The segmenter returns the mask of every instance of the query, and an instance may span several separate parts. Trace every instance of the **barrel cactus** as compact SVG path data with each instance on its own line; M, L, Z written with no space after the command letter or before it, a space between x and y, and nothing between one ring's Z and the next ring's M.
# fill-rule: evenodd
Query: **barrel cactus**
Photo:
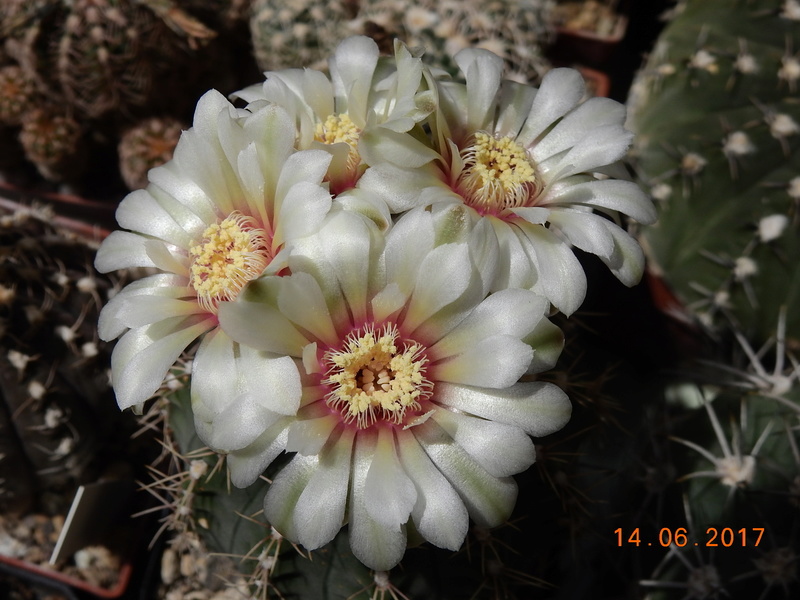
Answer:
M682 371L667 383L664 408L671 417L665 432L672 440L662 448L671 456L683 497L683 511L675 511L673 524L662 521L664 535L689 534L674 542L659 564L640 580L654 598L669 598L675 588L687 597L766 597L775 589L790 594L797 586L797 476L800 465L795 424L800 407L800 373L795 353L800 335L800 315L795 308L800 295L797 174L800 169L800 108L797 83L800 71L795 49L800 41L800 27L795 2L768 1L738 2L685 0L680 2L631 90L629 126L638 134L632 157L637 173L659 203L659 224L642 229L642 240L650 256L651 282L681 338Z
M783 2L708 2L683 2L676 17L660 39L632 90L629 126L638 133L634 154L639 174L661 200L660 224L643 232L655 271L660 273L693 315L713 330L733 325L760 344L769 339L781 306L795 306L800 298L800 275L792 259L800 250L797 228L800 119L797 98L800 64L794 53L800 34L800 23L784 15ZM800 312L788 311L787 336L800 336Z

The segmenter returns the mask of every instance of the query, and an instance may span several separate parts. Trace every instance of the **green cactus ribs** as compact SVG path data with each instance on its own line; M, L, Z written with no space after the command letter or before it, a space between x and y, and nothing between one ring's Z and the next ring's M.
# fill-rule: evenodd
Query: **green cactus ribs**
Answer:
M767 339L781 306L796 306L800 297L800 276L794 259L800 251L798 232L800 200L800 98L798 94L800 75L800 22L791 2L730 2L713 0L682 2L674 19L664 32L632 90L630 126L638 133L635 155L638 171L662 206L659 224L643 232L654 263L696 317L713 330L732 325L762 342ZM800 312L789 311L786 335L800 336Z

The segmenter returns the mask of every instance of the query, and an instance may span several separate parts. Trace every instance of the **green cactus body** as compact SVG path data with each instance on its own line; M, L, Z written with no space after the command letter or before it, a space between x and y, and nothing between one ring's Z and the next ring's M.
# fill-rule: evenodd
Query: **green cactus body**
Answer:
M757 2L708 0L682 2L673 21L668 25L631 92L629 126L638 134L634 156L641 177L649 184L655 197L662 198L659 224L643 231L653 264L692 312L713 329L732 324L761 343L769 337L781 306L796 306L800 298L800 274L795 257L800 256L797 175L800 170L800 107L798 95L799 64L795 52L800 43L800 21L783 17L780 1ZM788 313L787 336L800 336L800 311Z
M716 343L713 362L685 361L686 370L666 387L666 409L670 415L671 449L683 495L683 522L689 535L683 548L672 549L641 585L652 590L651 598L677 598L670 590L679 589L683 597L766 597L772 587L788 590L796 584L797 555L787 549L797 546L796 483L800 467L794 423L800 410L797 363L792 350L800 337L800 269L796 258L800 255L800 60L800 13L792 1L685 0L679 4L630 92L628 126L637 134L633 157L638 173L660 205L659 223L641 231L654 274L663 278L683 303L682 317L698 322Z

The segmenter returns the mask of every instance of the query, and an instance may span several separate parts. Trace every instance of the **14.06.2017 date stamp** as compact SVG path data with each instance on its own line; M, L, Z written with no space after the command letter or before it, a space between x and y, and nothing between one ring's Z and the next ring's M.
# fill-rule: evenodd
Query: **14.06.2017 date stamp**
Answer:
M682 527L676 528L661 528L656 538L652 540L643 539L639 527L632 529L629 533L618 527L614 532L618 546L628 545L633 546L655 546L668 547L674 544L679 547L690 546L715 547L744 547L749 546L758 547L764 532L765 528L755 527L734 529L728 527L720 529L713 527L707 528L704 539L695 541L689 538L688 530Z

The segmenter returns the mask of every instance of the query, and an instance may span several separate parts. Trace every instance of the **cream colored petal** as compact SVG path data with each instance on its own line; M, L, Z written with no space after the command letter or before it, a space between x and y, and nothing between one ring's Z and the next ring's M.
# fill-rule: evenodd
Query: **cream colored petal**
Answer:
M349 531L350 545L354 555L369 568L380 571L388 571L401 560L406 548L407 539L405 525L398 527L388 527L376 521L367 510L366 480L375 452L378 437L373 432L365 431L359 434L356 440L352 471L349 504Z
M398 433L398 446L400 458L404 469L417 488L417 499L411 514L415 527L425 539L439 547L455 551L459 549L467 534L469 523L468 513L464 504L454 488L436 467L421 447L411 432L407 431Z
M416 438L431 460L442 473L457 492L468 510L470 516L479 526L492 527L499 525L509 518L517 497L517 486L512 478L498 478L491 475L438 425L430 421L411 429Z
M560 429L568 422L571 415L571 405L567 396L562 390L553 384L542 382L522 382L503 390L492 390L442 383L436 385L436 401L450 408L504 424L522 428L527 434L537 437L548 435Z

